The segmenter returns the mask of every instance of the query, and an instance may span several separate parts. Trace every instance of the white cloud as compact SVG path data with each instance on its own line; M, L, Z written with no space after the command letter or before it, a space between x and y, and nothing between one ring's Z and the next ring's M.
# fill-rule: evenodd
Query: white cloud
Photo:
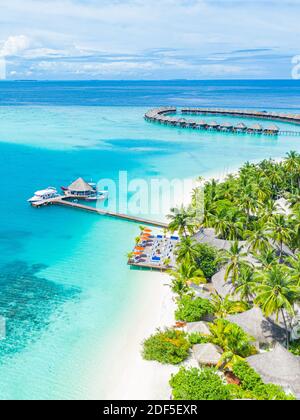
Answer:
M9 36L8 38L3 44L0 50L0 56L5 57L13 56L17 55L30 47L30 41L28 37L24 35L19 35L17 36Z
M48 78L70 77L74 74L95 75L107 74L124 76L133 75L137 78L147 72L156 78L193 78L203 76L227 77L269 74L273 77L290 74L290 59L279 58L285 56L292 56L299 53L298 41L300 34L298 18L300 11L300 0L286 0L289 6L278 0L195 0L77 0L9 0L1 10L0 23L0 39L7 40L0 45L0 57L9 57L9 66L18 72L19 77L25 76L29 68L33 68L33 76ZM234 51L246 50L250 48L254 49L248 53L234 54ZM262 53L258 53L254 50L262 49ZM202 67L209 63L210 67Z

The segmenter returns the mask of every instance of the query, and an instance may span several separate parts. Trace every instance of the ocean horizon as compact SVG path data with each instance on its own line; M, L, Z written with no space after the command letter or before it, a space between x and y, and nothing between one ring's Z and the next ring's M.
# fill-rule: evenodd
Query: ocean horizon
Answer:
M118 181L119 171L127 171L129 179L178 178L183 179L227 174L247 161L255 162L263 159L284 157L291 149L300 152L300 137L286 136L273 137L197 132L149 124L143 118L149 108L170 105L174 106L217 107L300 112L300 82L295 80L233 81L174 81L42 81L0 81L0 185L4 199L0 208L0 315L7 320L7 338L0 342L0 399L82 399L101 398L105 389L105 377L101 379L101 372L106 372L107 339L112 337L118 342L118 332L127 325L128 314L144 298L143 272L128 269L126 255L131 249L140 228L137 224L56 207L33 209L26 203L36 190L50 186L60 187L69 184L80 176L96 182L103 177ZM95 371L99 377L95 383Z

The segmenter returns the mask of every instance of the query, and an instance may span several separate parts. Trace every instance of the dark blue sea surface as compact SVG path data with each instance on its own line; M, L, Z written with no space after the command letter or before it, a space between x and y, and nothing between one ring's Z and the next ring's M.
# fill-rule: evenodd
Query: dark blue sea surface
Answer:
M81 106L154 106L160 105L236 107L251 108L255 107L262 108L271 107L275 109L285 108L300 109L300 81L294 80L273 80L251 81L240 80L236 81L193 81L179 80L177 81L72 81L68 82L50 81L22 81L14 82L6 81L0 82L0 105L32 105Z

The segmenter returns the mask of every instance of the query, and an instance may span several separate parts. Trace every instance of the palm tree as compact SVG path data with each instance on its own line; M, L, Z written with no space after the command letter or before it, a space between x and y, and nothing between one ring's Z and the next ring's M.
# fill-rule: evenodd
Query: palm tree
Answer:
M287 158L285 159L284 166L287 172L291 174L291 192L293 192L296 185L299 189L300 187L300 156L296 151L292 151L287 154Z
M291 278L295 284L296 285L299 287L300 287L300 252L299 252L294 256L288 257L286 261L290 267L290 274Z
M171 276L177 281L179 281L187 285L193 283L197 285L207 283L207 282L206 278L205 278L202 270L196 267L196 266L186 262L183 262L183 263L176 267L174 270L170 271Z
M293 236L294 248L300 250L300 205L298 204L293 206L293 213L290 219L290 221L293 231Z
M245 235L250 251L254 253L259 253L265 251L270 247L269 240L267 236L267 233L265 229L265 225L262 223L258 221L259 222L254 222L252 226L252 230L248 230Z
M246 213L247 217L247 223L249 223L251 212L253 215L256 211L257 207L257 200L252 196L253 192L251 184L250 187L245 187L247 188L243 189L238 199L237 203L239 208Z
M230 277L233 285L237 283L242 269L246 267L252 267L248 260L247 262L246 256L247 258L247 253L243 251L243 247L238 245L240 244L236 241L231 245L230 250L223 252L223 255L221 255L220 262L222 265L226 267L225 278L226 282Z
M285 325L286 333L287 349L289 346L289 332L286 317L286 313L294 317L294 304L300 297L300 287L296 285L289 274L287 268L284 266L276 265L270 269L272 270L260 272L256 275L259 282L256 288L256 296L255 303L260 306L266 316L276 315L277 322L280 314L281 314Z
M245 312L249 309L248 306L245 302L239 301L234 301L232 300L230 295L227 295L227 296L223 298L222 296L217 293L216 293L211 296L211 303L213 307L214 311L214 315L218 318L225 318L229 315L233 315L239 313Z
M254 291L257 284L254 277L254 271L252 267L243 267L241 270L240 275L237 282L235 286L234 294L239 296L240 299L247 302L249 307L251 301L253 301L254 297Z
M182 207L178 209L174 208L171 210L171 214L166 217L171 220L170 224L169 225L169 231L173 233L177 230L181 236L183 236L187 237L188 233L192 234L194 231L195 227L192 222L192 217L191 219L190 215L182 205Z
M193 238L189 237L184 237L180 242L177 247L176 250L177 262L179 263L186 262L191 264L195 264L195 261L198 254L197 247L197 243Z
M272 268L276 263L277 265L277 256L276 252L273 248L269 248L265 250L263 250L259 253L255 253L254 256L257 261L261 264L262 268L268 270Z
M289 224L286 217L285 216L280 214L276 214L271 218L266 228L270 231L268 234L269 237L274 240L275 243L279 245L280 261L281 262L282 262L283 252L283 245L291 240L291 232Z

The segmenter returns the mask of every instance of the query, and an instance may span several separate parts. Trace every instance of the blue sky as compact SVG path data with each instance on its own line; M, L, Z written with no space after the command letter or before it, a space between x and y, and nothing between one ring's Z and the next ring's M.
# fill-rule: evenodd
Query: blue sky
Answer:
M300 27L299 23L300 9L300 0L25 0L0 0L0 61L6 61L6 78L11 79L181 79L242 79L291 78L292 57L300 54Z

